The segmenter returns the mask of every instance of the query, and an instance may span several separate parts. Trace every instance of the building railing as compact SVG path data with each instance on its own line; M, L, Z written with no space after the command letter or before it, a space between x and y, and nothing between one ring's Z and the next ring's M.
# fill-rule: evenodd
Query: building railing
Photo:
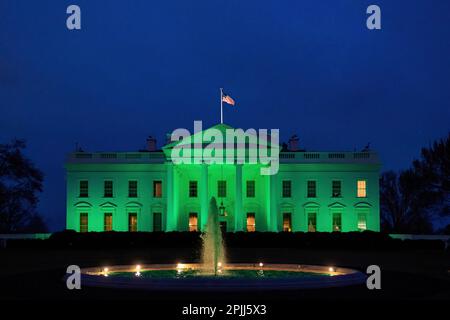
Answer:
M379 159L377 153L373 152L281 152L279 158L281 163L374 163L372 164L379 163ZM86 152L69 153L67 161L69 163L162 163L166 161L166 158L163 152L96 152L94 153Z
M144 163L163 163L165 160L165 156L163 152L93 152L95 153L87 152L76 152L68 155L67 162L70 163L94 163L98 162L105 163L119 163L123 162Z
M345 162L354 163L378 163L379 159L378 154L374 152L280 152L280 163L306 163L310 162L312 163L325 162L340 163L338 162L347 163Z

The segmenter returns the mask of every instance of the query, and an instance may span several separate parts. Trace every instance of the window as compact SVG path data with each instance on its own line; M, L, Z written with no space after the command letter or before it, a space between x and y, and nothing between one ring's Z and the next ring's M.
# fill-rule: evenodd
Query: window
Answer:
M308 215L308 232L316 232L317 230L317 214L314 212L309 212Z
M284 213L283 216L283 231L286 232L290 232L292 231L291 214L292 213Z
M218 183L218 197L221 198L225 198L226 196L226 181L224 180L219 180Z
M104 231L112 231L112 213L105 213L104 216Z
M246 194L247 198L254 198L255 196L255 182L254 180L250 180L246 182Z
M341 181L337 180L333 180L332 183L332 197L341 197Z
M286 180L282 181L282 194L283 198L287 198L291 197L291 181L289 180Z
M197 197L198 194L197 181L189 181L189 197L193 198Z
M162 181L158 180L154 181L153 182L153 197L157 198L161 198L162 196Z
M81 180L79 186L79 197L88 197L88 191L89 187L88 180Z
M128 197L132 198L136 198L137 196L138 191L137 190L138 186L138 182L135 180L130 180L132 181L128 181Z
M256 230L255 217L255 213L247 213L247 232L255 232Z
M137 214L135 213L129 213L128 222L128 231L131 232L136 232L137 230Z
M342 222L341 213L333 213L333 226L332 231L337 232L343 231L342 230Z
M153 215L153 230L154 232L158 232L162 231L162 214L159 212L154 212Z
M367 193L366 186L366 180L358 180L357 183L357 197L366 197Z
M189 231L192 232L197 232L198 230L198 217L197 213L189 213Z
M361 231L367 230L367 226L366 215L365 213L358 213L358 230Z
M88 232L88 213L80 213L80 232Z
M316 196L316 181L312 180L308 180L310 181L307 181L307 197L310 198L315 198Z
M104 183L104 197L113 197L113 181L109 180L105 180Z

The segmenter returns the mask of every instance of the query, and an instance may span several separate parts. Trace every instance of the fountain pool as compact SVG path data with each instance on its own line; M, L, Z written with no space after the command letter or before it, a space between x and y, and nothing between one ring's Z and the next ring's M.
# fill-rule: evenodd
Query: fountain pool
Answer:
M120 288L124 289L167 290L207 291L248 290L280 290L322 288L346 286L365 283L366 278L365 274L352 269L320 266L289 264L228 264L222 268L218 268L217 275L205 273L202 264L191 263L187 264L159 264L136 266L116 266L104 268L90 268L82 269L82 284L86 286Z
M354 285L364 283L367 275L353 269L306 265L294 264L232 263L227 262L225 249L219 224L219 214L215 198L211 198L207 224L205 232L202 236L202 246L201 263L154 264L130 266L123 266L101 267L82 269L82 282L83 286L107 287L129 289L207 291L248 290L281 290L319 288Z

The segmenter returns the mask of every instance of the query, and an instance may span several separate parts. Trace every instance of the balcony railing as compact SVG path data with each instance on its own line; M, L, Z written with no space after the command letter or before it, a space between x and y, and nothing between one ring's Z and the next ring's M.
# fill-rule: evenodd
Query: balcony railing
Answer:
M163 152L97 152L93 153L87 152L78 152L69 154L67 160L68 163L162 163L166 160Z
M374 164L379 163L379 159L377 153L373 152L281 152L279 157L280 163L370 163ZM67 161L69 163L164 163L166 158L163 152L97 152L93 153L85 152L69 153Z
M335 163L379 163L379 158L377 153L373 152L280 152L280 163L318 163L322 162Z

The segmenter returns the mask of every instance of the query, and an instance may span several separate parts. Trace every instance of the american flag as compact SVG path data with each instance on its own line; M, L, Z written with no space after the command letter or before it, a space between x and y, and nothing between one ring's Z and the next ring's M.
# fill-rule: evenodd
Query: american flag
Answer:
M235 104L235 103L234 99L230 97L230 96L223 92L222 95L222 101L226 103L234 106Z

